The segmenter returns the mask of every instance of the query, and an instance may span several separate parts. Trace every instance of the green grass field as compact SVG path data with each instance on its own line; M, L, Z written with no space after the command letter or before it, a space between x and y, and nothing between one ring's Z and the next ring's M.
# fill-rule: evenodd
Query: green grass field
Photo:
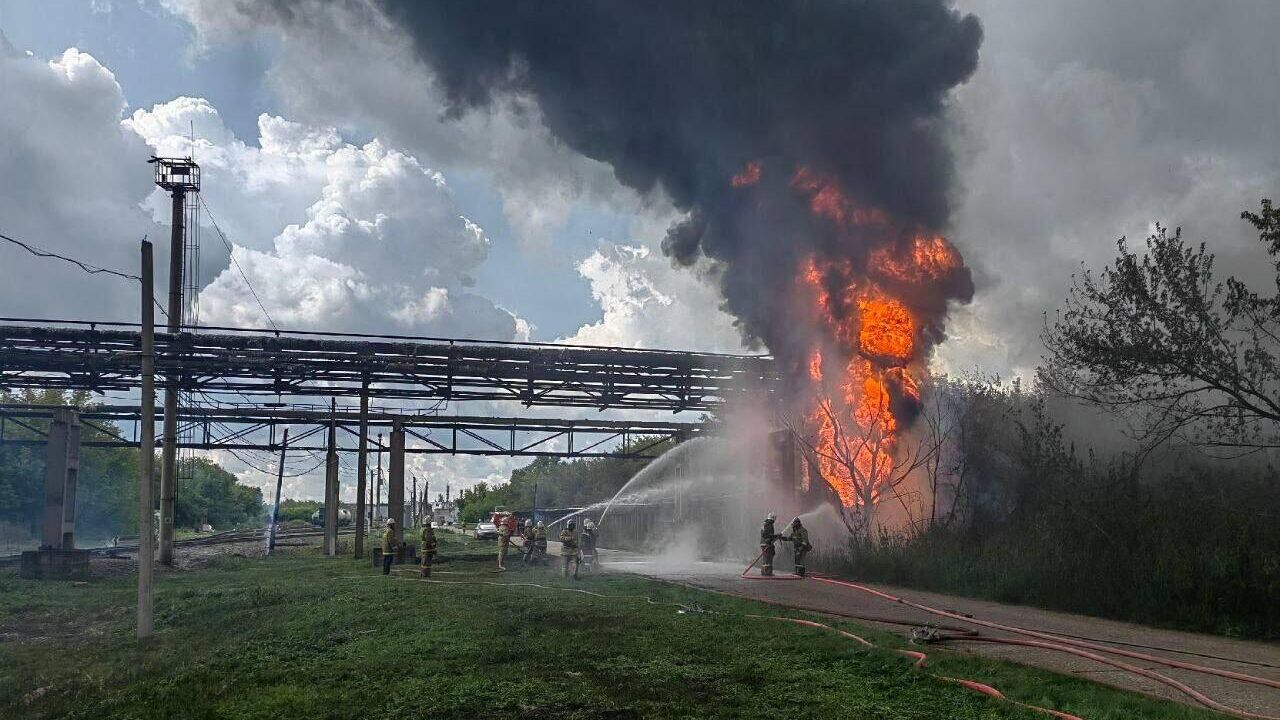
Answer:
M743 616L753 614L810 618L850 630L889 647L902 646L898 638L843 622L634 577L611 575L570 583L541 567L492 572L494 545L445 534L441 562L430 585L406 577L384 577L365 563L324 558L312 550L261 559L231 558L200 570L160 576L156 604L156 638L141 647L133 637L135 581L129 576L83 584L23 581L8 573L0 577L0 717L23 718L464 718L1044 718L935 678L939 675L973 678L997 686L1014 699L1070 711L1089 719L1219 717L1054 674L930 649L931 666L922 672L891 651L866 650L832 632ZM534 582L548 587L494 586ZM569 587L609 596L564 592Z

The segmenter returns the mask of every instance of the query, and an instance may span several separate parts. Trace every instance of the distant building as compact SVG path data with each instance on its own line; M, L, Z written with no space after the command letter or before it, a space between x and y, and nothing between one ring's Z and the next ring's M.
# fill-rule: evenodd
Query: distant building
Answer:
M439 499L437 502L431 505L431 513L434 523L440 525L449 525L456 524L458 520L458 516L457 509L454 502L450 500Z

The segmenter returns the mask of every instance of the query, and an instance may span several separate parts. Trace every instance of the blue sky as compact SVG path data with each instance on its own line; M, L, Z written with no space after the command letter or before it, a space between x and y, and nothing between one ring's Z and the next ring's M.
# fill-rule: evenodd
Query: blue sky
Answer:
M55 57L71 46L91 54L115 74L131 112L183 96L206 98L217 110L229 130L246 143L256 144L258 115L283 113L283 108L264 78L280 47L268 34L253 34L195 50L196 37L191 24L152 0L91 3L77 0L6 0L0 4L0 28L14 46L43 58ZM553 252L527 253L503 215L500 198L483 171L465 170L455 173L445 169L460 209L486 230L493 248L475 276L475 290L527 319L533 325L533 340L549 340L570 336L582 325L600 319L600 309L591 299L589 283L573 267L591 253L600 238L626 239L630 218L593 207L575 208L552 242ZM344 128L344 139L358 144L373 137L366 128ZM216 208L221 215L235 214L237 208Z

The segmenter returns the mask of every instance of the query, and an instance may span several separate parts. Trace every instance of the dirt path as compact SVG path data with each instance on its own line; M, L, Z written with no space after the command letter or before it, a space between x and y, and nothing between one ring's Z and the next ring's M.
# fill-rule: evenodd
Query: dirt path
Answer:
M913 590L876 585L871 587L910 601L983 620L1093 641L1104 645L1280 681L1280 645L1251 642L1153 628L1107 620ZM803 609L880 619L868 623L899 634L926 623L958 628L967 626L987 637L1019 638L1015 634L989 629L969 622L940 617L854 589L810 579L770 581L750 580L738 577L741 567L717 563L665 563L660 559L606 550L601 557L609 570L630 572ZM1084 658L1052 650L969 641L946 642L947 648L1031 665L1193 705L1193 699L1161 683ZM1224 704L1258 714L1280 716L1280 690L1129 658L1114 658L1172 677Z

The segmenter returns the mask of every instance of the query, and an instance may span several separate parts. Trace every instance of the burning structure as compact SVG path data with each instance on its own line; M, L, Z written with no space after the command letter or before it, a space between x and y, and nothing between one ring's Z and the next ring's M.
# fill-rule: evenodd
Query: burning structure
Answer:
M548 129L571 148L612 166L620 182L644 194L659 188L685 215L669 229L662 248L674 263L695 268L719 284L724 304L749 344L767 346L788 374L790 391L780 414L791 419L821 477L846 509L869 508L880 500L910 454L902 438L918 411L930 354L944 332L947 303L968 301L974 287L960 255L945 237L952 162L942 135L946 97L975 70L982 31L976 17L958 12L944 0L686 2L682 0L480 4L460 1L424 3L381 0L387 18L407 31L458 115L485 108L506 95L534 98Z

